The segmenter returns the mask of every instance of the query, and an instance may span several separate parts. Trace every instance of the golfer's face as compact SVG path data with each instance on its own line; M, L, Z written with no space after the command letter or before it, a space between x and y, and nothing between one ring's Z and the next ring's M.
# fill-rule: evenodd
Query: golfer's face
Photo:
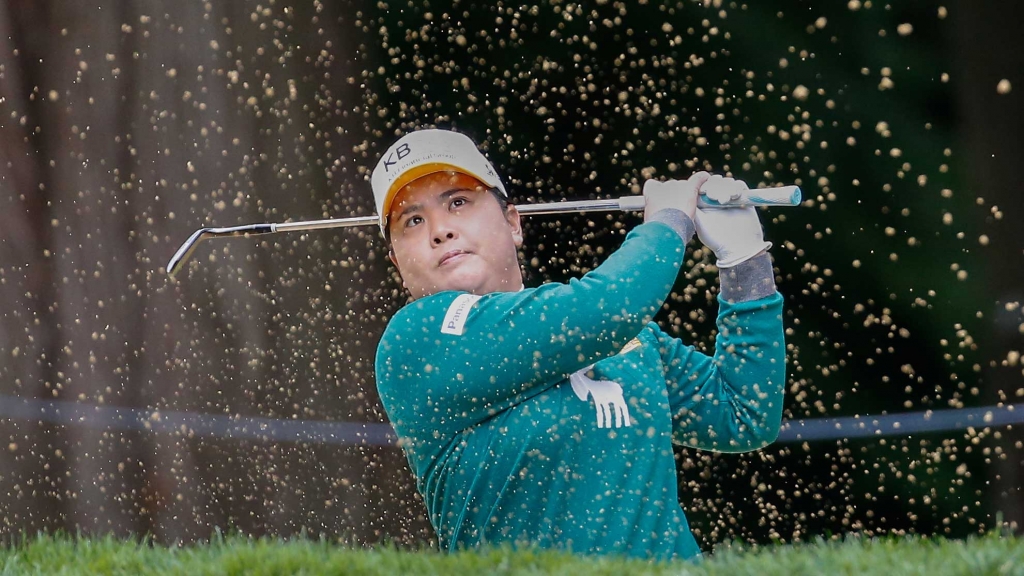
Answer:
M511 291L520 288L521 278L516 249L523 242L518 214L512 206L506 215L494 197L481 182L469 176L453 172L441 172L419 178L399 191L389 213L389 225L392 241L391 259L398 268L406 287L414 299L445 290L456 290L482 294L498 291Z

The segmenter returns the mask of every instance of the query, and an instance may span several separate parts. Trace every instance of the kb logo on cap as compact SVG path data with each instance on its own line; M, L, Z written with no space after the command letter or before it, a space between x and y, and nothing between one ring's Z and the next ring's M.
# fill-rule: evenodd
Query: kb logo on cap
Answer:
M391 165L395 165L402 159L410 153L411 153L408 143L404 143L393 151L384 161L385 170L388 171Z

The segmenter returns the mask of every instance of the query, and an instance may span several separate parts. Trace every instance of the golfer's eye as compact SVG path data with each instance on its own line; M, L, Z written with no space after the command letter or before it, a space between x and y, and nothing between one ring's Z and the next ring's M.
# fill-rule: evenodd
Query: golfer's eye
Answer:
M412 216L407 219L405 223L405 227L411 227L419 223L423 219L419 216Z
M456 208L466 204L468 202L466 198L459 197L453 199L450 204L451 207Z

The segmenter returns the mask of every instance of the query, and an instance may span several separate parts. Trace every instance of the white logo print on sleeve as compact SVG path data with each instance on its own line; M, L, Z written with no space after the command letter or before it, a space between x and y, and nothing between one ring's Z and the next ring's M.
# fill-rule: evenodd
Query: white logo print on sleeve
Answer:
M615 428L631 426L628 408L623 395L622 387L616 382L605 380L594 380L586 376L586 372L593 366L578 371L570 376L570 382L575 393L580 400L586 401L589 395L593 397L596 409L597 428Z
M470 308L481 298L481 296L470 294L463 294L455 298L450 306L442 323L441 332L445 334L457 335L462 336L466 322L468 317Z

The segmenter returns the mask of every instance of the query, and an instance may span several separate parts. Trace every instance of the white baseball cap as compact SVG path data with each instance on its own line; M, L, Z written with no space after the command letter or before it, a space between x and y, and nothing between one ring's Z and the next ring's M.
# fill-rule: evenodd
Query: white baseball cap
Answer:
M425 129L406 134L390 146L382 155L371 175L371 184L382 233L386 230L388 214L395 196L404 186L421 177L441 171L455 171L475 178L486 185L499 190L505 197L509 196L493 166L481 152L470 138L463 134L447 130Z

